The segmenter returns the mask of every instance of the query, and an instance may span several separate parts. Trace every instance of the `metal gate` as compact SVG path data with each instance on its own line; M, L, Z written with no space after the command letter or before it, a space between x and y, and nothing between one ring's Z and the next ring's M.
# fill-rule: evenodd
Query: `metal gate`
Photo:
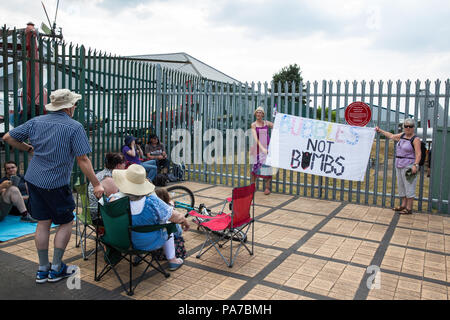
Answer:
M264 106L267 120L273 120L274 111L333 122L344 123L344 108L354 101L363 101L371 107L373 117L368 126L379 126L387 131L398 132L399 125L406 116L416 119L416 134L432 148L431 175L427 177L427 166L420 171L416 193L415 209L419 211L450 213L448 202L450 196L447 158L450 152L449 117L450 81L383 82L329 81L297 83L218 83L162 67L147 61L117 56L29 34L24 31L10 30L3 27L1 38L0 88L1 135L31 118L44 113L44 106L50 93L57 88L69 88L83 95L74 117L85 125L93 150L90 156L96 171L102 169L105 154L112 151L119 152L125 136L131 134L146 142L150 133L158 134L170 154L184 138L190 145L189 154L184 154L188 180L233 186L247 185L250 180L249 150L251 141L248 133L255 108L260 105ZM387 207L393 206L396 196L396 178L393 163L395 148L392 142L376 135L364 183L327 178L284 170L278 170L272 181L272 190L279 193ZM11 159L22 165L23 170L27 169L29 155L3 146L1 152L1 163ZM231 151L211 137L211 132L233 140ZM213 142L217 143L212 162L204 161L203 154ZM75 180L82 175L75 165L73 176Z

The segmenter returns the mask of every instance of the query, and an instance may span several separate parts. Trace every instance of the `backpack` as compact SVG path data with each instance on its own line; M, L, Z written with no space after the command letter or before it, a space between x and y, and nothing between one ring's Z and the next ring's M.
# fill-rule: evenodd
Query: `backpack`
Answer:
M423 166L425 162L426 156L426 152L427 152L425 143L419 139L421 144L421 157L419 162L419 166ZM414 139L418 136L414 135L410 140L410 142L413 148L415 151L413 143ZM404 134L400 137L403 138L405 134Z
M176 177L177 181L184 181L185 167L186 166L182 165L173 164L172 169L172 174Z
M169 180L166 174L158 174L153 181L153 183L155 186L162 187L167 186L168 180Z
M174 174L170 173L168 174L167 175L169 182L177 182L178 180L178 179Z

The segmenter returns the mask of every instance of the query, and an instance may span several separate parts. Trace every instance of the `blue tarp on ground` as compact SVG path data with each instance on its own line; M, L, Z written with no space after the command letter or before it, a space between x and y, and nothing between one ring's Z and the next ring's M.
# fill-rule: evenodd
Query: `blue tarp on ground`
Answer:
M6 241L23 236L24 235L30 234L34 233L36 229L37 223L24 222L20 221L20 216L7 215L4 220L0 222L0 241Z
M20 237L29 234L33 234L36 229L37 223L24 222L20 221L20 216L7 215L4 220L0 222L0 242L6 241ZM53 223L51 227L57 227Z

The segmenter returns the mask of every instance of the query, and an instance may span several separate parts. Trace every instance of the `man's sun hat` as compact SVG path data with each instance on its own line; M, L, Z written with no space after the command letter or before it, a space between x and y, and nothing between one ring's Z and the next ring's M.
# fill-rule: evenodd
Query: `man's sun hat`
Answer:
M128 194L139 196L147 195L153 192L155 188L155 186L147 180L146 171L144 167L140 165L136 164L132 164L125 170L121 170L119 169L113 170L112 175L114 181L119 189L119 191L123 193Z
M265 112L262 106L258 106L256 110L255 108L254 114L255 116L257 112L260 111L264 114L262 115L265 115Z
M46 105L45 107L47 111L58 111L63 109L70 108L75 105L77 101L81 99L81 95L73 92L68 89L60 89L53 91L50 96L50 99L51 103Z

